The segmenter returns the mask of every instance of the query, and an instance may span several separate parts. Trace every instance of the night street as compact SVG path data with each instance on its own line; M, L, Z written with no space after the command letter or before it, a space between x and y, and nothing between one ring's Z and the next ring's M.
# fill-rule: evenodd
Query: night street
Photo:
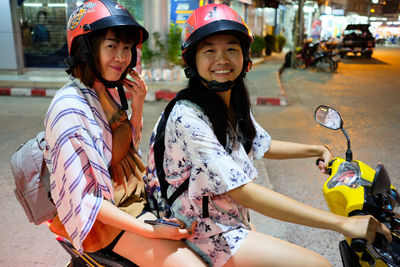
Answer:
M317 124L313 118L315 108L321 104L331 106L339 111L344 121L344 126L350 136L354 159L358 159L374 168L378 162L384 163L394 185L400 188L400 48L400 47L377 47L371 59L350 56L343 58L336 73L323 72L317 69L285 70L282 75L282 84L288 96L288 106L253 106L253 112L258 122L269 132L273 139L305 143L323 144L330 147L335 156L345 156L346 140L341 131L332 131ZM0 216L2 244L0 246L2 253L0 260L0 266L65 266L69 257L58 244L46 226L36 226L29 223L14 195L14 185L8 160L19 144L34 136L39 130L43 129L43 117L52 98L0 96L0 153L1 157L0 166L0 202L4 205ZM261 176L258 183L265 184L277 191L312 206L328 210L322 194L322 185L328 177L319 172L315 164L315 158L300 160L266 161L266 170L260 170L260 175L267 170L269 180L265 181ZM335 266L342 266L337 243L344 238L341 235L323 230L317 230L286 223L276 224L282 227L273 228L263 223L263 219L254 214L253 220L257 229L313 250L325 256ZM146 161L148 141L152 129L166 102L145 103L144 112L144 128L141 146ZM253 68L248 76L249 80L262 75L263 64Z
M257 106L254 110L257 118L274 139L307 143L324 144L330 147L335 156L345 157L346 145L346 140L341 131L333 131L318 125L313 118L315 108L321 103L336 108L340 113L344 121L344 126L350 136L354 159L358 159L374 168L378 162L384 163L394 185L399 189L400 183L400 165L399 161L400 145L400 47L377 47L371 59L350 56L343 59L339 66L337 73L321 72L313 69L299 70L285 70L282 76L282 83L288 95L289 103L287 107L269 107ZM273 189L307 204L328 210L322 192L322 185L328 177L319 172L315 165L315 159L303 160L267 161L267 170ZM286 224L286 233L278 233L277 237L283 237L292 242L311 249L327 257L334 266L342 266L337 242L344 238L337 233Z

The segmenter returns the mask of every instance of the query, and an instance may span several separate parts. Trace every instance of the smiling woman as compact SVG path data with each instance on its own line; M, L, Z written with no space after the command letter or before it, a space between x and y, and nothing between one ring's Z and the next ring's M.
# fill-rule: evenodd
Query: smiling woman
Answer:
M88 0L73 12L67 26L67 37L70 56L67 60L70 79L64 87L58 90L51 103L45 118L46 133L45 138L49 148L45 153L46 162L51 170L51 194L57 208L57 215L51 222L50 229L55 233L69 239L79 253L100 251L107 255L116 253L140 266L204 266L203 262L180 240L189 236L194 225L188 229L174 227L164 224L151 225L144 222L145 219L155 219L154 215L146 210L147 202L144 186L145 167L141 160L138 151L142 128L143 103L148 88L137 72L133 70L137 62L136 47L148 39L148 33L123 6L111 0ZM128 115L124 88L130 92L132 114ZM168 222L178 223L177 219L169 219Z
M304 144L274 140L257 122L251 112L248 91L244 78L251 65L249 53L252 36L246 24L236 12L225 4L209 4L196 9L187 20L182 56L186 64L186 73L190 82L167 106L154 129L151 140L146 187L150 204L160 214L170 213L172 217L177 218L189 225L195 222L194 235L187 238L185 242L212 266L330 266L329 262L323 257L309 250L255 231L250 223L249 208L264 215L289 222L338 231L350 237L359 236L369 240L374 238L375 232L367 229L374 229L390 237L388 229L384 225L368 216L350 217L340 216L305 205L269 189L258 185L254 181L259 174L252 162L260 158L281 159L316 157L320 159L318 167L325 173L328 162L334 157L325 146Z

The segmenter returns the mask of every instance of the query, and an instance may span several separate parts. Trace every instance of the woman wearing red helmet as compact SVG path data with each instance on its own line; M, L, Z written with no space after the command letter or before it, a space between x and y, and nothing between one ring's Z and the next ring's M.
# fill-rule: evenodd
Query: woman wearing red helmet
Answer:
M154 144L150 149L148 164L148 180L146 186L150 196L157 185L154 174L165 173L165 179L168 183L167 196L175 195L176 190L182 192L175 200L170 202L172 215L189 225L196 221L195 235L187 238L187 243L212 266L330 266L329 262L321 256L313 252L289 243L255 231L251 227L248 209L252 209L267 216L291 222L338 231L350 237L363 237L370 241L375 234L375 229L390 236L386 228L371 217L343 217L305 205L252 182L259 175L253 164L254 159L266 158L279 159L310 157L319 157L325 163L318 166L324 171L327 163L332 159L332 154L326 147L318 145L308 145L272 140L270 136L255 120L250 110L250 103L247 89L243 79L250 66L249 49L252 38L248 28L240 16L232 9L225 5L212 4L201 7L193 12L186 23L186 36L182 48L182 55L187 67L185 71L189 79L189 87L179 92L174 100L170 102L155 129ZM159 149L159 139L165 146L160 165L156 154ZM164 128L165 137L158 138ZM181 190L183 184L187 184L186 190Z
M59 90L53 99L45 118L47 148L45 152L46 163L51 171L51 192L58 214L49 226L52 231L71 240L74 246L80 253L103 250L107 253L116 253L141 266L205 266L200 258L194 253L180 240L189 237L194 226L189 229L164 225L152 225L144 223L144 219L155 219L155 216L146 210L147 203L143 179L146 170L137 151L142 128L142 115L144 99L147 91L146 85L139 75L133 70L136 64L136 46L148 39L148 33L132 16L124 7L111 0L89 0L75 10L68 22L67 34L70 57L66 60L71 77L65 86ZM133 113L128 117L124 87L129 91L132 97L131 108ZM133 79L126 79L127 74Z

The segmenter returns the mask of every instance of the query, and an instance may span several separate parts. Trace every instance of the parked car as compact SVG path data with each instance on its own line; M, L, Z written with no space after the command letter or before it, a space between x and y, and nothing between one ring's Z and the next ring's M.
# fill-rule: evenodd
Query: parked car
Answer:
M368 58L371 58L375 45L375 39L369 30L370 24L350 24L346 26L346 27L343 33L341 41L339 47L339 53L342 58L348 53L350 52L355 55L362 55Z

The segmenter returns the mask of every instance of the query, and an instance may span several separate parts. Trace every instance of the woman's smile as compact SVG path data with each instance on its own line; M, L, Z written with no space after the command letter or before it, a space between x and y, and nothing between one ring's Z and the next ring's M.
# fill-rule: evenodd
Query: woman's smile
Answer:
M112 65L108 66L113 70L117 72L118 72L122 73L124 69L124 67L120 66L110 66Z
M223 74L221 75L230 73L233 71L230 69L222 69L220 70L214 70L213 72L218 75L219 74Z

